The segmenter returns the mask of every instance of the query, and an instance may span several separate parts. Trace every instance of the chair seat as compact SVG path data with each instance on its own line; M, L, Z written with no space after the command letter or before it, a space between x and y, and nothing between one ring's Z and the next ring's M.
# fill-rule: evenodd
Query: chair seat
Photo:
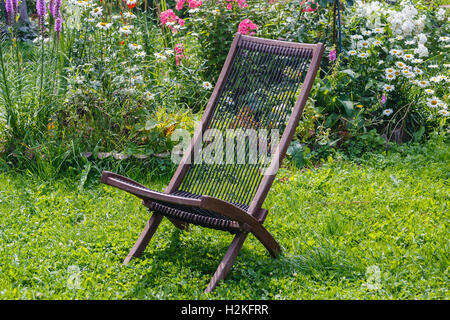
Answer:
M148 207L151 210L155 212L163 215L167 217L205 227L219 230L228 231L231 233L235 233L241 229L238 222L233 221L228 218L209 211L197 208L190 208L186 207L182 208L176 208L172 205L164 205L155 202L151 202Z
M165 201L155 201L154 199L145 196L145 192L151 192L155 194L166 195L166 194L152 190L128 178L113 173L105 172L103 182L110 185L115 186L139 197L143 199L144 204L151 210L164 216L189 223L215 229L227 231L233 233L242 230L239 223L230 219L227 217L215 212L197 207L164 202ZM203 196L184 191L178 190L167 195L188 199L196 199L200 200ZM249 206L240 204L233 204L246 212Z

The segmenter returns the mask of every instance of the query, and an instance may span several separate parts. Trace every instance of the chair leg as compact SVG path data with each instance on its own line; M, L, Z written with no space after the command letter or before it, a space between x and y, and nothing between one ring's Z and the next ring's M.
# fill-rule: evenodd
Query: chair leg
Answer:
M261 225L260 225L256 227L258 228L253 228L252 233L265 247L273 258L277 258L281 252L281 248L280 246L269 232Z
M205 291L205 293L209 293L213 291L217 285L219 281L225 279L229 272L236 259L239 252L242 247L245 240L248 234L247 232L239 232L233 240L224 257L217 269L208 286Z
M181 230L186 231L190 230L189 229L189 223L184 222L169 218L170 222L176 227Z
M155 232L162 220L163 216L154 213L143 230L140 236L131 250L125 259L123 264L127 264L131 259L135 257L139 257L145 249Z

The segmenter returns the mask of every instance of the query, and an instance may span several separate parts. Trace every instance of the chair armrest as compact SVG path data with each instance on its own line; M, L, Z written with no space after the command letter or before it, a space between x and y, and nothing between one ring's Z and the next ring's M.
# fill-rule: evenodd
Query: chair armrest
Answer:
M201 208L207 210L215 212L220 214L233 220L249 226L254 228L260 225L260 222L254 217L248 214L247 212L233 204L214 197L206 196L201 196Z
M106 171L102 173L101 181L102 183L113 186L133 194L141 198L146 201L151 201L167 203L178 205L183 205L187 206L200 207L201 203L201 199L195 199L177 196L172 195L156 191L151 190L144 186L130 179L114 173Z

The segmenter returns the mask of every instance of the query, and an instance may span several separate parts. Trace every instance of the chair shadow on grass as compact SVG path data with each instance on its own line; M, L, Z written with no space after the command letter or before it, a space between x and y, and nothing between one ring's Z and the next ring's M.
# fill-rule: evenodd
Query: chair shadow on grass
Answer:
M330 279L350 278L359 277L361 271L345 252L338 251L334 248L324 246L309 249L297 255L282 254L276 259L271 258L267 252L262 250L253 251L248 246L244 245L238 256L237 261L226 280L221 282L217 289L217 295L222 292L221 287L226 284L225 289L238 286L243 292L247 292L253 299L259 299L267 289L270 283L271 292L282 288L283 284L278 284L278 280L294 279L298 275L310 277L315 281L324 282ZM200 292L204 290L225 254L234 235L222 236L223 240L213 244L195 239L181 239L182 231L175 229L167 239L167 243L163 248L155 247L155 241L161 241L161 236L156 235L142 256L134 259L152 259L151 268L143 271L139 286L143 283L153 283L165 273L169 277L173 276L163 267L169 263L175 265L178 270L182 268L195 275L198 281L192 281L192 285ZM212 231L211 237L219 236L220 231ZM175 276L171 286L178 286ZM253 286L257 281L261 286ZM203 284L198 288L200 282Z
M153 267L148 270L142 270L142 282L153 283L156 278L161 277L161 273L167 272L162 265L168 263L173 264L188 270L193 273L203 281L204 287L196 288L203 292L225 254L235 234L214 230L208 230L211 237L222 237L223 241L214 242L213 244L195 239L181 239L182 231L178 229L174 229L166 239L162 240L161 235L156 234L147 248L141 257L134 259L152 260L151 265ZM257 252L253 252L244 245L239 254L235 265L225 281L226 283L239 282L243 279L239 272L236 272L241 264L257 262L258 266L267 271L259 274L270 277L271 265L275 260L265 251ZM155 242L162 241L167 241L167 244L162 248L155 246ZM197 229L202 227L193 226Z

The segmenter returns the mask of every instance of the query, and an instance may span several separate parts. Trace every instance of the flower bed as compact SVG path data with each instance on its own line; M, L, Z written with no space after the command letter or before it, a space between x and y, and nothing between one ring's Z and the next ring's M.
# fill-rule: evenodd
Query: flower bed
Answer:
M448 12L436 5L405 1L392 5L377 1L360 1L340 7L342 27L340 40L335 2L324 0L312 1L197 0L157 1L155 7L145 6L143 1L127 0L120 8L91 0L72 0L62 6L59 0L37 0L36 7L39 36L32 45L18 41L15 36L18 30L14 23L14 0L8 0L7 5L9 30L13 40L2 42L1 92L2 110L2 158L7 163L35 165L51 162L49 167L82 169L86 166L81 154L125 154L120 159L164 154L172 148L171 134L177 127L192 130L207 101L236 32L247 35L311 43L322 42L326 44L326 54L294 142L289 151L290 159L304 164L306 159L327 157L328 153L343 149L348 156L359 156L367 150L381 151L391 142L421 141L434 131L447 131L449 64L449 33Z

